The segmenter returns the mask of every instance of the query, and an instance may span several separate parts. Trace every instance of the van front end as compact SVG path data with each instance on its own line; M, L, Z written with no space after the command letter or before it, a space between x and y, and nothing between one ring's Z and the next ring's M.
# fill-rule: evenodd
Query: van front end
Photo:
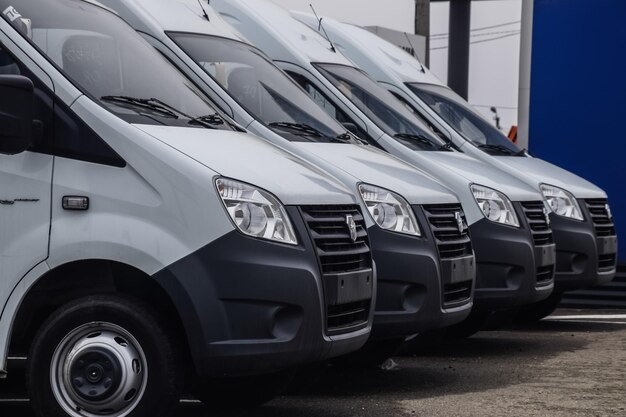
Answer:
M611 281L614 277L616 272L618 241L612 215L606 199L579 199L578 203L581 209L584 220L579 221L565 218L554 213L550 215L554 238L557 246L556 259L555 293L561 294L566 291L570 291L603 284Z
M541 201L533 202L514 202L513 206L520 221L520 227L513 227L496 224L485 218L470 226L470 232L476 253L477 263L477 282L474 305L476 310L494 310L509 309L534 303L548 298L553 291L556 254L556 250L548 219Z
M472 309L476 267L471 241L460 204L413 205L418 224L422 225L422 237L412 237L374 228L369 229L374 257L377 261L378 285L376 309L370 341L394 339L459 323L468 317ZM460 218L463 226L457 225Z
M362 217L357 206L286 206L300 245L285 245L252 238L236 231L229 233L156 274L155 278L176 300L181 313L196 370L200 376L215 377L267 373L348 353L358 349L366 342L370 331L376 282L374 270ZM358 236L356 242L351 240L346 216L353 216Z

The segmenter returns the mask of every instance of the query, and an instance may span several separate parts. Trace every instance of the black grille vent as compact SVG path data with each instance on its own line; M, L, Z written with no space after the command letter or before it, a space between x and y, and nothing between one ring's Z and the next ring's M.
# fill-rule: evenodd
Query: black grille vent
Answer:
M366 300L332 306L328 306L327 315L327 328L332 331L337 332L338 330L345 329L350 330L356 326L360 325L368 320L369 312L370 300Z
M540 246L554 243L553 235L546 217L544 202L540 201L534 201L532 202L522 202L521 205L529 225L536 246Z
M441 259L455 258L470 255L473 253L464 212L459 204L442 204L438 205L427 205L423 206L425 214L436 241ZM461 232L459 226L456 216L460 216L463 224Z
M549 265L545 266L541 266L537 268L536 287L541 287L549 285L553 282L553 279L555 267L554 265Z
M444 295L443 297L444 307L452 307L457 305L464 304L468 301L471 296L472 288L472 280L457 283L445 284L444 287Z
M597 236L602 237L611 236L615 236L616 234L615 226L611 217L607 209L607 199L587 199L585 201L593 223Z
M327 281L337 274L355 272L371 269L373 265L367 231L363 216L358 206L348 205L344 206L302 206L301 210L303 217L315 246L322 272ZM371 299L334 305L327 304L326 330L332 334L349 332L365 325L369 316ZM356 225L356 240L352 241L347 219L351 215Z
M616 254L604 254L598 256L598 268L600 272L610 271L614 269L616 265Z
M315 245L322 269L323 274L349 272L356 271L372 267L372 261L365 222L358 206L302 206L303 216ZM357 230L357 241L352 241L346 220L347 216L352 216L356 224Z

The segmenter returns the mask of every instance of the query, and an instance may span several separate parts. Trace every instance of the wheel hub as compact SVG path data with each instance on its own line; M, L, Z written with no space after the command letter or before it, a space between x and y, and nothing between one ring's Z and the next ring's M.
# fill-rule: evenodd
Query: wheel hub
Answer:
M120 385L123 377L123 373L121 369L121 365L114 355L101 348L96 348L92 349L88 349L80 355L76 357L69 367L70 371L70 378L72 389L81 397L90 401L100 401L105 399L114 393Z
M141 399L147 383L147 373L146 358L140 345L132 335L121 327L111 323L97 322L86 324L70 332L59 344L52 358L50 373L53 392L57 400L69 416L76 417L112 416L124 417L134 409Z

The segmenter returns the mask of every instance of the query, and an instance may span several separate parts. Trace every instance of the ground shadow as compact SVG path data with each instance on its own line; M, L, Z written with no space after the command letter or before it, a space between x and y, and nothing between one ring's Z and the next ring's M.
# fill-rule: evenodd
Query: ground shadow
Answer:
M599 321L595 322L591 320L587 321L547 320L543 320L539 322L530 324L517 323L507 326L507 330L518 331L541 332L584 332L588 333L599 332L614 332L626 329L626 323L608 323Z

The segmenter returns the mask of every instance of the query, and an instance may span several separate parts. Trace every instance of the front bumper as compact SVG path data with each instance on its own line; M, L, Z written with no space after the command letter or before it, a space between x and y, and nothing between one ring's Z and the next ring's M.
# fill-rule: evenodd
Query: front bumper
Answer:
M315 250L298 207L287 207L300 243L296 247L248 237L236 231L231 232L153 275L173 300L183 323L196 373L200 376L215 377L249 375L269 373L305 363L322 360L352 352L361 348L369 337L373 315L373 295L376 289L372 268L347 278L343 289L323 281ZM326 309L329 295L344 303L361 302L368 305L369 317L366 323L353 331L329 335L326 329Z
M497 224L486 219L482 219L470 226L470 232L476 256L477 268L477 279L474 303L475 310L490 310L509 309L543 300L550 296L554 287L553 279L537 281L538 272L545 268L549 268L555 263L556 251L554 244L535 246L525 215L519 205L514 203L521 224L520 228L511 227Z
M555 291L559 293L598 285L611 281L616 274L617 236L597 236L588 207L584 200L578 201L586 221L580 221L564 218L555 214L550 214L551 224L557 249L556 259ZM600 265L601 260L609 257L608 266L604 260Z
M472 291L475 278L475 263L474 256L466 256L440 261L437 247L421 207L413 207L422 231L422 237L417 237L386 231L378 227L369 228L370 243L377 268L378 286L376 308L371 340L393 339L452 325L463 321L472 310ZM468 297L460 302L444 306L444 288L456 284L468 285Z

